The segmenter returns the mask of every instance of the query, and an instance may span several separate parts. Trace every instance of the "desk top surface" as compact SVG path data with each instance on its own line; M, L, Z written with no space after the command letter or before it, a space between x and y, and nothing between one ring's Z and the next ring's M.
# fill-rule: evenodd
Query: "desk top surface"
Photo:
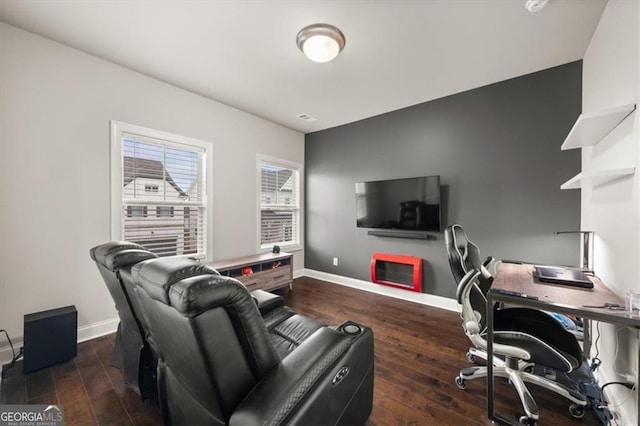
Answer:
M498 270L491 289L514 291L539 298L539 302L559 308L564 308L575 311L580 311L586 314L591 313L599 317L612 317L611 320L615 319L619 320L623 318L634 325L640 325L640 316L636 315L632 317L627 315L624 310L620 311L601 308L589 308L584 306L599 306L610 302L624 307L626 302L595 277L588 277L594 282L594 287L590 289L542 282L533 276L534 266L527 264L516 264L504 263L499 265ZM538 301L529 303L538 304Z

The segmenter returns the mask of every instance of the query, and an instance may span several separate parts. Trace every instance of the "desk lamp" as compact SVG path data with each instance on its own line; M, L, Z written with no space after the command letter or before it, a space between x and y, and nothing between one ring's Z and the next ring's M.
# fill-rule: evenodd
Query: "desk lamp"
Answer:
M593 273L592 260L590 255L592 250L592 241L591 236L595 233L592 231L557 231L553 234L582 234L582 270L585 272L589 272Z

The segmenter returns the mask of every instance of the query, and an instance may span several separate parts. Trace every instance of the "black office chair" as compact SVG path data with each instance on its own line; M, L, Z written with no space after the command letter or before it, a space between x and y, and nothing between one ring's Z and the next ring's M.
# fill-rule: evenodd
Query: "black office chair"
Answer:
M524 382L532 383L551 391L571 401L569 412L578 419L584 415L587 400L582 394L544 377L532 373L534 364L568 373L581 366L582 354L581 349L574 335L567 331L555 320L545 313L534 309L522 308L511 308L499 309L495 306L487 306L486 294L492 285L493 278L484 264L480 262L479 250L475 244L471 243L460 225L454 225L445 229L445 240L451 269L458 284L456 293L458 302L462 307L461 316L464 330L479 354L483 354L486 360L486 313L488 309L494 309L494 354L498 357L493 360L494 376L507 378L516 390L526 414L520 418L520 423L533 424L539 419L539 410ZM478 366L462 369L456 379L456 384L463 390L466 386L466 381L487 377L487 368Z

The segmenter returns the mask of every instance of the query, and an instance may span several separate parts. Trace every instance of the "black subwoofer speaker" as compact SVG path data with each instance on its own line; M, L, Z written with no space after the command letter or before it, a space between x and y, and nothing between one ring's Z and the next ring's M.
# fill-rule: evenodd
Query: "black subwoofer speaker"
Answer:
M23 372L27 373L65 361L76 356L77 352L77 312L75 306L68 306L60 308L24 315L24 351Z

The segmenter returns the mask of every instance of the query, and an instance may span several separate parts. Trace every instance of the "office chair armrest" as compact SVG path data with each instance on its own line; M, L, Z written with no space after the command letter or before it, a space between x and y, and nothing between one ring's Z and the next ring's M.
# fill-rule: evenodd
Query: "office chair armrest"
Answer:
M457 291L457 297L458 303L462 305L462 314L465 332L475 347L485 350L487 349L487 342L483 332L481 332L480 321L481 314L477 314L472 307L470 299L470 294L473 288L477 288L478 282L481 272L476 269L472 269L463 277L458 286ZM529 352L521 348L495 343L493 349L496 354L515 357L525 360L529 360L531 356ZM501 315L501 311L498 311L497 315Z
M488 256L485 260L482 265L484 269L483 274L484 277L487 278L491 277L492 278L495 274L496 260L494 257Z
M373 332L366 327L359 336L354 338L328 327L323 327L314 333L292 352L253 389L234 411L228 425L253 425L295 423L308 423L310 416L315 424L336 424L353 396L354 390L359 388L365 374L357 370L373 370ZM338 371L348 365L351 370L336 382ZM344 405L336 415L329 406Z

